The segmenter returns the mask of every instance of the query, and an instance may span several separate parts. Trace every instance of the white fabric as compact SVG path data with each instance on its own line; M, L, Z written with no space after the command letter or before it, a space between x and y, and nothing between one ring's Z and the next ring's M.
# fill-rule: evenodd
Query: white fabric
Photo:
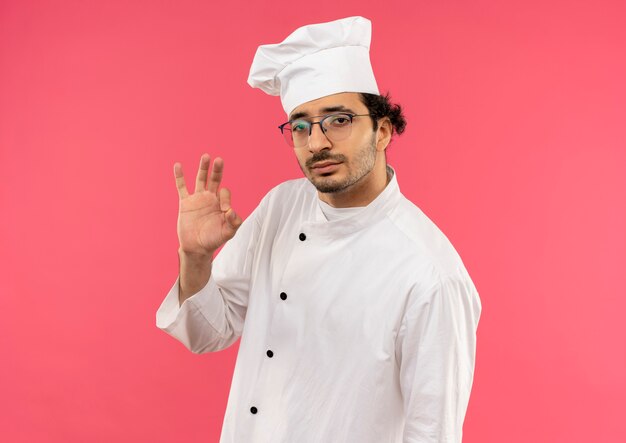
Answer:
M326 203L318 199L318 203L322 212L327 220L332 221L356 215L362 210L365 208L363 207L359 207L337 208L333 207Z
M371 22L363 17L355 16L330 22L309 25L298 28L279 44L259 45L250 69L248 80L251 87L259 88L270 95L279 95L284 109L288 116L293 109L303 103L332 94L344 92L359 92L379 94L369 56L369 50L371 38Z
M382 193L356 216L328 222L321 212L317 192L307 179L288 181L271 190L215 259L209 284L178 307L178 278L157 312L157 325L196 353L218 351L231 345L242 335L220 439L220 443L461 443L462 427L473 379L476 331L481 310L480 298L461 260L447 238L422 211L401 195L395 175Z

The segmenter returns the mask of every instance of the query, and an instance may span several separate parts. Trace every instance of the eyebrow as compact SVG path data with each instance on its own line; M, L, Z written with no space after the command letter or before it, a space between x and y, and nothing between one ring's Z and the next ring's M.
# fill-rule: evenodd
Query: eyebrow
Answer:
M320 111L325 114L328 113L337 112L339 111L353 114L357 114L353 110L342 105L337 105L339 106L334 106L322 108ZM305 112L297 112L290 117L290 120L294 120L299 119L305 117L309 117L309 114Z

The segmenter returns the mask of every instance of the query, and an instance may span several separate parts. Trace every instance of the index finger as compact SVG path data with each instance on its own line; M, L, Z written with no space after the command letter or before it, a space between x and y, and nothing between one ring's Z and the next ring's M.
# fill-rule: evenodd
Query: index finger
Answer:
M181 199L188 197L188 193L185 182L182 169L182 165L177 162L174 165L174 172L176 184L180 200Z

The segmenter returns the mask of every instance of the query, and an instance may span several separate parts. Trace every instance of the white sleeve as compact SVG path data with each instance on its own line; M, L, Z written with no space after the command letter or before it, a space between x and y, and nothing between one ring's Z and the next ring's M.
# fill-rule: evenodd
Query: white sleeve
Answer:
M461 443L463 423L468 404L473 379L476 343L476 332L481 310L481 303L477 292L469 277L449 277L442 280L427 292L413 295L407 306L396 341L396 353L400 369L400 385L403 397L405 416L404 443Z
M255 210L242 224L233 238L225 244L213 262L211 276L208 282L200 291L188 298L179 306L179 276L156 312L156 325L195 353L202 353L222 350L233 344L242 334L248 303L252 267L260 230L259 214L261 205Z

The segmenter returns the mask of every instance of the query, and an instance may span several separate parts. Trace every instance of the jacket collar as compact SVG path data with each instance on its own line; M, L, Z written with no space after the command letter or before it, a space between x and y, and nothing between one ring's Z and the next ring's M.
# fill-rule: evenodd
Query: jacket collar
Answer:
M383 191L369 204L356 214L339 220L328 221L324 215L320 207L318 194L313 185L309 183L314 192L314 201L315 207L313 219L304 223L302 227L307 236L333 238L342 237L361 230L370 226L380 221L386 217L394 207L396 207L402 198L394 169L388 165L387 168L388 174L391 174L391 179Z

